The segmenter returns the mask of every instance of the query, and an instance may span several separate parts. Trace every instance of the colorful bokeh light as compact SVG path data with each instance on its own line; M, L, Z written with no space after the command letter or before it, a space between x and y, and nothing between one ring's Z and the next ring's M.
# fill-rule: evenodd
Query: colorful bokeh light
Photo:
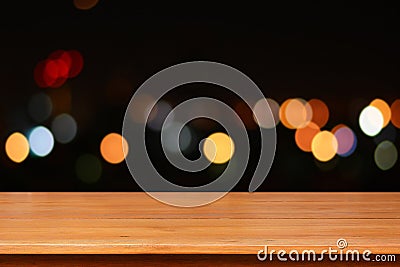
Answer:
M98 4L99 0L73 0L73 3L76 8L80 10L88 10L93 8Z
M53 120L51 129L54 134L56 140L60 143L64 144L68 143L72 141L76 135L77 131L77 125L75 120L71 115L67 114L60 114Z
M370 104L370 106L375 107L382 113L383 119L383 128L387 126L391 119L391 109L390 107L384 100L380 99L374 99Z
M312 117L311 121L321 128L325 126L329 119L329 111L328 107L322 100L316 99L312 99L307 103L311 106L312 112Z
M8 157L13 161L17 163L21 163L22 162L26 159L29 154L29 143L26 137L22 134L18 132L12 134L7 138L5 146L5 150Z
M215 164L223 164L230 160L234 153L234 141L226 134L221 132L217 132L212 134L206 138L203 144L203 151L206 158L211 162Z
M296 129L305 127L312 119L313 113L311 106L307 102L299 98L294 99L289 99L284 102L281 107L279 115L282 122L287 128L292 129Z
M394 166L397 161L398 157L398 152L395 146L392 142L388 141L383 141L376 147L374 155L375 162L378 167L382 170L385 171L390 169Z
M75 50L70 50L66 52L68 53L68 54L71 59L71 63L68 74L68 78L73 78L80 74L83 68L84 64L83 56L82 55L79 51Z
M320 129L318 125L312 122L310 122L306 127L300 128L296 130L295 136L295 140L298 147L302 150L306 152L310 152L312 151L311 147L312 141L316 134L320 133Z
M108 162L112 164L117 164L122 162L128 154L129 152L129 148L126 139L119 134L115 133L111 133L106 136L103 139L100 145L100 151L103 158Z
M337 153L339 156L346 157L350 156L355 150L357 145L357 140L356 136L352 130L348 127L344 125L339 125L332 130L332 132L336 138L338 143L338 146Z
M384 124L384 118L381 112L378 108L371 106L366 106L362 111L359 118L359 124L362 131L367 135L372 137L377 135L382 129Z
M79 51L73 50L67 51L61 50L57 50L49 55L47 59L39 62L36 66L34 70L34 78L38 86L42 88L56 88L61 87L65 83L68 78L76 77L81 71L83 67L83 58Z
M30 148L33 154L40 157L44 157L48 155L52 150L54 146L54 139L52 134L47 128L42 126L37 126L39 127L34 128L29 135L29 140Z
M338 148L338 143L336 138L335 135L330 132L325 130L320 132L316 134L312 141L311 149L313 154L316 159L322 162L326 162L330 160L336 155Z
M255 105L253 109L254 117L255 122L261 127L263 128L270 129L274 128L279 122L279 112L280 106L275 100L268 98L264 99L260 99ZM268 111L270 110L271 112Z
M394 126L398 128L400 128L400 99L397 99L392 103L391 108L391 112L392 116L391 117L391 121Z

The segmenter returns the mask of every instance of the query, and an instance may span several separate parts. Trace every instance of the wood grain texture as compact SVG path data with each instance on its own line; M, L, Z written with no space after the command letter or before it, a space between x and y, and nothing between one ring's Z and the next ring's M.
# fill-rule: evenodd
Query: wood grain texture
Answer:
M383 253L400 254L400 193L230 193L220 200L210 205L194 208L177 208L160 203L143 193L0 193L0 254L251 254L255 254L266 245L272 250L311 249L320 252L329 247L336 248L336 240L344 237L347 241L350 249L368 249L377 254Z
M308 266L317 267L324 265L333 267L346 266L362 266L377 267L398 266L397 262L368 262L364 261L356 262L343 262L338 261L334 262L326 260L320 262L306 261L301 262L291 261L282 262L278 261L266 262L258 261L255 255L178 255L173 255L0 255L0 266L4 267L13 266L47 266L51 267L72 266L111 266L115 267L130 266L154 266L159 267L182 266L198 267L201 266L225 266L230 267L235 266L284 266L297 267Z

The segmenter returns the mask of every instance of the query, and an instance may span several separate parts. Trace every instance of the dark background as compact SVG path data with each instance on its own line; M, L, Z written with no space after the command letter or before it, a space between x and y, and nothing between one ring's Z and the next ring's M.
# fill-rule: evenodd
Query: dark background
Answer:
M390 104L399 96L399 62L400 56L399 9L384 2L369 4L320 4L312 2L294 4L289 2L278 5L255 5L245 2L216 5L215 3L191 2L184 6L159 5L155 3L139 4L134 1L100 1L95 8L85 11L76 9L71 1L8 1L0 4L0 147L0 191L135 191L140 190L131 177L125 164L112 165L102 160L103 173L100 180L93 184L86 184L77 178L74 169L76 158L83 153L92 153L100 158L99 145L103 137L110 132L121 132L123 116L128 103L136 88L152 75L166 67L187 61L204 60L220 62L234 67L248 75L263 91L265 95L281 103L290 97L319 98L328 104L331 113L326 129L331 129L340 122L349 125L357 135L358 145L354 154L347 158L336 157L329 163L317 163L311 154L300 151L295 144L293 131L278 125L276 129L278 138L276 158L268 178L258 190L263 191L396 191L400 188L399 163L387 171L382 171L375 165L373 155L377 142L362 133L357 122L360 110L376 97L382 98ZM78 124L78 137L68 145L56 144L51 154L44 158L29 158L19 165L8 160L3 148L6 139L13 131L24 131L35 125L26 112L26 106L31 96L38 92L56 90L38 88L33 78L33 69L38 62L57 49L76 49L82 53L85 65L79 76L67 82L72 97L71 112ZM179 183L211 180L225 166L214 166L211 171L198 174L185 174L171 168L157 149L153 149L158 168ZM195 88L189 85L168 96L169 101L176 104L182 99L202 95L212 95L229 103L234 98L225 91L201 85ZM253 136L251 161L244 177L234 189L245 192L257 161L258 134L255 128L248 133ZM199 136L207 136L213 129L199 130ZM394 144L399 148L398 137Z

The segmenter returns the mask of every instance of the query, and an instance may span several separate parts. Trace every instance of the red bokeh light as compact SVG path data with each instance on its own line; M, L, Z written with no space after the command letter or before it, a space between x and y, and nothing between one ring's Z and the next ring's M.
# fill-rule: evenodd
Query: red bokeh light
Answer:
M68 77L71 78L75 77L82 71L83 65L84 63L83 58L80 52L76 50L69 50L68 53L71 59L71 64Z
M61 50L57 50L50 54L47 60L39 62L36 66L34 70L34 78L38 86L42 88L56 88L60 87L65 83L68 78L76 77L81 71L83 67L83 60L82 56L78 51L74 50L67 51Z

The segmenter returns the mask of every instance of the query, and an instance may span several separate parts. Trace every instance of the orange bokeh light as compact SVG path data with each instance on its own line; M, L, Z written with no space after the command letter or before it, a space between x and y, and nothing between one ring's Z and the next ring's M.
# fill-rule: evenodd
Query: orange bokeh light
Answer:
M288 105L292 99L287 99L289 100L284 101L281 106L279 112L279 116L280 120L285 127L289 129L295 129L288 121L286 117L286 109Z
M312 122L310 122L306 127L297 129L295 135L295 140L298 147L302 150L306 152L311 152L311 147L312 141L316 134L320 133L320 129L318 125Z
M383 127L386 127L390 121L392 112L391 113L391 109L387 103L383 100L379 99L374 99L370 104L370 106L376 107L382 114L384 120Z
M321 128L325 126L328 121L329 117L329 111L328 107L322 100L316 99L312 99L307 103L311 106L312 110L312 119L311 121L313 122Z
M400 128L400 99L398 99L394 101L391 106L391 121L394 126L398 128Z
M94 7L98 4L99 0L74 0L73 3L76 8L82 10L88 10Z
M9 136L6 142L5 148L7 156L13 161L17 163L21 163L22 162L26 159L29 154L30 148L29 149L29 144L27 139L23 134L16 132Z
M120 163L124 160L128 153L128 144L126 140L119 134L115 133L111 133L106 136L103 139L100 145L100 151L103 158L108 162L112 164L116 164Z
M280 112L280 118L282 122L287 128L292 129L302 128L306 126L311 120L312 116L312 110L311 106L302 99L296 98L298 99L289 99L284 102L281 107Z

